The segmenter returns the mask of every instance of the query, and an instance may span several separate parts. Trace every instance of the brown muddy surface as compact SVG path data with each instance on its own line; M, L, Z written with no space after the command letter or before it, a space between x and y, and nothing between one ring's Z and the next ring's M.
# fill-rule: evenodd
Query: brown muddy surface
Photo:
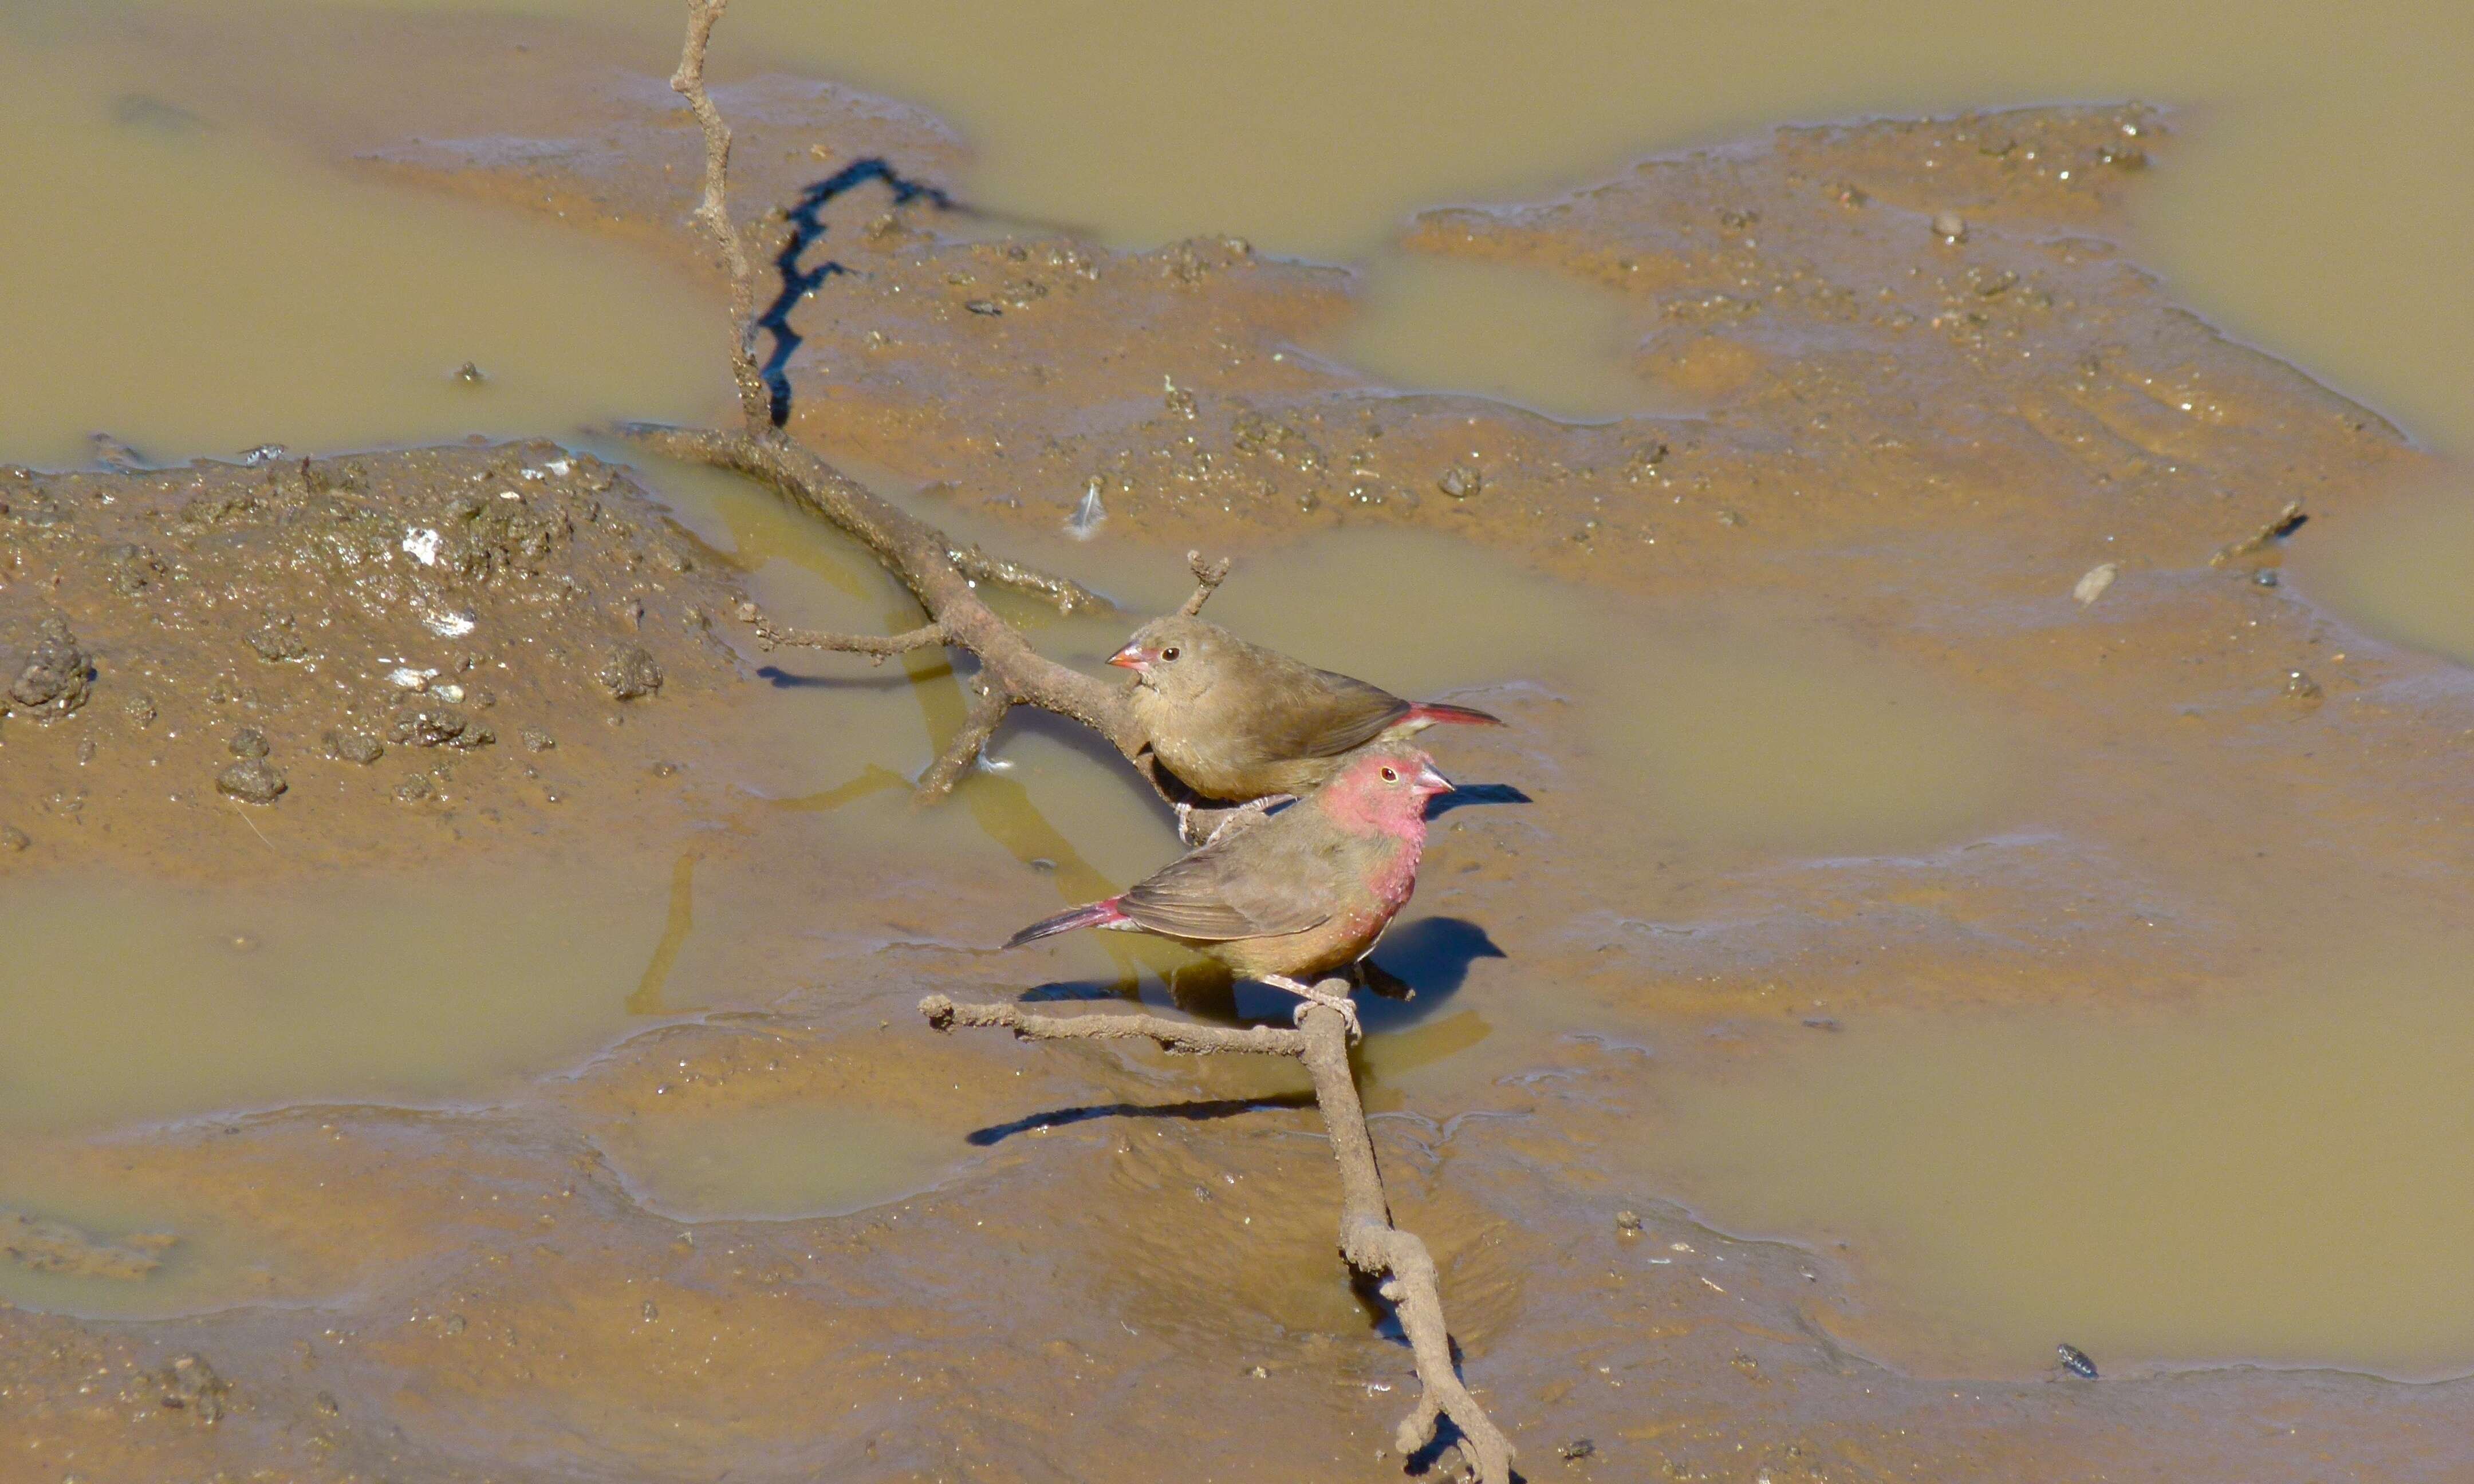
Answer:
M2469 1350L2301 1302L2369 1267L2372 1313L2465 1304L2455 1253L2365 1242L2466 1171L2439 1107L2471 1065L2414 1028L2332 1037L2310 1017L2341 991L2378 1027L2398 985L2446 1017L2463 930L2465 672L2354 627L2284 562L2391 519L2433 463L2366 411L2174 306L2119 247L2123 211L2175 126L2145 108L2057 109L1777 133L1637 168L1562 201L1420 216L1403 246L1443 263L1545 273L1607 296L1651 413L1570 424L1469 395L1401 395L1340 360L1355 280L1214 238L1135 252L859 194L826 208L836 276L798 310L791 427L941 518L1157 609L1193 544L1244 558L1214 615L1325 662L1505 713L1503 733L1452 739L1449 771L1531 797L1443 815L1415 911L1385 951L1421 997L1370 1010L1362 1063L1397 1217L1435 1245L1467 1376L1538 1478L2445 1479L2464 1472ZM945 666L755 655L727 619L742 588L799 622L902 623L880 579L748 491L524 443L0 479L0 660L6 939L36 1049L0 1067L0 1479L1388 1478L1409 1365L1332 1253L1333 1182L1293 1072L933 1036L910 1010L921 993L1153 1001L1222 1018L1280 1008L1100 944L991 953L1018 922L1166 857L1170 831L1131 782L1059 729L1026 729L943 810L911 813L897 786L959 712ZM549 214L686 266L691 137L660 83L544 24L394 20L305 87L243 99L249 67L193 30L201 96L403 186ZM747 218L864 154L945 180L962 147L925 114L820 84L766 77L721 91L740 133ZM2185 1197L2189 1164L2124 1159L2084 1183L2033 1137L2088 1125L2137 1141L2122 1106L2227 1132L2189 1158L2257 1174L2164 1237L2127 1218ZM2295 1128L2257 1114L2318 1076L2337 1131L2413 1037L2403 1102L2355 1132L2397 1153L2390 1181L2282 1186ZM1965 1159L1906 1160L1920 1128L2011 1129L2026 1177L1975 1203ZM2196 1102L2143 1104L2100 1080L2121 1055L2089 1026L2166 1031L2153 1084L2200 1086ZM1970 1058L2015 1083L2051 1079L2048 1117L1961 1078L1920 1104L1881 1095ZM2060 1200L2077 1270L1956 1263L2048 1227ZM353 82L445 67L486 36L492 63L422 104ZM2137 1323L2218 1255L2237 1271L2181 1323ZM1053 653L1095 662L1126 621L1041 628ZM2292 1031L2234 1041L2187 1030L2204 1015ZM1083 543L1061 529L1095 487L1106 518ZM2050 1367L2062 1340L2096 1354L2099 1382ZM77 956L119 936L139 974Z

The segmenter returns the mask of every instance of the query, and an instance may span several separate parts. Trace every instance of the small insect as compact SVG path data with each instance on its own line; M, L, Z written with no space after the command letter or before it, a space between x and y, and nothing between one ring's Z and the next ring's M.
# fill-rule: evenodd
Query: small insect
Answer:
M2090 1380L2098 1379L2098 1371L2092 1359L2082 1351L2068 1343L2061 1343L2056 1347L2063 1368L2073 1375Z

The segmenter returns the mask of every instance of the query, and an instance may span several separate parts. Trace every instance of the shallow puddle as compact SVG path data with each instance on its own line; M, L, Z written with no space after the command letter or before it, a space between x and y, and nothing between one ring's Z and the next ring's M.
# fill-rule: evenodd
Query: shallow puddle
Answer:
M1282 0L1227 12L1100 0L1064 10L986 0L936 0L860 12L782 5L733 12L716 48L723 71L805 70L927 105L960 127L978 154L969 192L983 203L1136 243L1234 231L1272 251L1338 260L1370 254L1416 209L1443 203L1528 198L1619 169L1628 160L1795 121L2133 97L2179 107L2188 131L2146 208L2147 245L2185 298L2435 436L2464 445L2474 433L2474 287L2434 271L2474 231L2474 174L2433 166L2474 148L2462 80L2474 60L2474 12L2434 0L2365 10L2214 0L2170 12L2123 0L2074 7L1911 0L1886 7L1810 0L1665 8L1652 16L1623 0L1561 0L1511 10L1468 0L1331 5ZM676 47L677 8L664 0L490 0L489 6L633 27L646 72L667 73ZM427 8L479 9L478 0L415 0Z
M9 944L9 1035L0 1044L0 1130L63 1129L316 1099L429 1099L477 1093L500 1080L576 1058L618 1030L662 931L665 882L652 871L633 883L605 864L591 881L539 876L506 881L476 871L452 881L347 880L279 892L39 878L12 884L0 907L0 940Z
M1389 253L1370 264L1355 320L1326 352L1390 386L1411 391L1476 394L1567 422L1601 422L1635 414L1682 412L1633 369L1630 351L1648 326L1636 321L1637 307L1621 295L1552 273L1508 264L1457 260L1423 254Z
M2026 1374L2052 1366L2057 1343L2076 1345L2109 1372L2230 1361L2327 1365L2422 1379L2474 1371L2474 1276L2463 1248L2474 1215L2474 942L2357 930L2342 950L2221 992L2203 1008L1953 1014L1849 1023L1723 1062L1669 1060L1660 1078L1662 1112L1637 1149L1607 1153L1651 1171L1725 1231L1803 1241L1849 1264L1865 1282L1830 1326L1855 1348L1928 1375Z
M2474 485L2462 465L2406 493L2394 504L2341 529L2311 530L2311 539L2290 541L2292 578L2351 621L2387 639L2474 666Z
M594 1136L633 1194L648 1209L680 1221L791 1219L841 1215L926 1191L953 1172L970 1152L959 1132L932 1129L897 1115L853 1107L798 1105L734 1113L631 1118Z
M32 39L0 23L0 127L17 144L0 154L0 281L9 285L0 387L0 458L61 467L90 462L89 434L108 433L151 461L172 463L275 443L319 450L496 436L566 435L585 423L622 416L705 421L729 407L723 331L706 289L631 250L549 223L356 180L237 121L201 116L156 98L133 67L82 41Z
M0 1161L0 1303L39 1311L124 1319L162 1318L282 1298L301 1265L297 1256L262 1246L237 1226L202 1209L155 1206L91 1180L65 1186Z

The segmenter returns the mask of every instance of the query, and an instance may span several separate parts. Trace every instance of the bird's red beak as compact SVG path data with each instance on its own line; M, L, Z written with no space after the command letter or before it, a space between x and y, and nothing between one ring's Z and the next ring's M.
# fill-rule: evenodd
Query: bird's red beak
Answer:
M1432 765L1428 764L1420 767L1413 781L1420 796L1429 796L1455 791L1455 785L1438 772Z
M1147 675L1155 656L1137 645L1129 643L1105 661L1110 665L1130 670L1139 675Z

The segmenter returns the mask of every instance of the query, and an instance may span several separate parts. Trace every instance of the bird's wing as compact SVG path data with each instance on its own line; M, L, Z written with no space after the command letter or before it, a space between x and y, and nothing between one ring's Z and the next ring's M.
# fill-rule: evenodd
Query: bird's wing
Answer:
M1285 838L1284 816L1276 816L1180 858L1124 893L1118 908L1139 926L1167 935L1203 942L1278 936L1308 930L1331 919L1321 864Z
M1408 713L1411 704L1370 683L1343 675L1298 666L1302 673L1282 688L1289 690L1288 704L1277 707L1266 720L1263 739L1273 755L1284 757L1329 757L1345 754L1374 739Z

